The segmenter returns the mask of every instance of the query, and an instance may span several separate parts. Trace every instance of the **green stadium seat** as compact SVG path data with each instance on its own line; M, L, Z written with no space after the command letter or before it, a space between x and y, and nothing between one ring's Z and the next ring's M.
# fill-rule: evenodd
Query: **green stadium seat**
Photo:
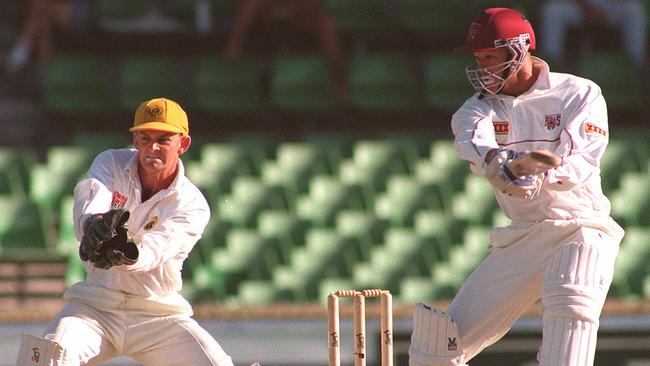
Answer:
M213 214L210 219L205 229L201 238L198 242L193 251L198 251L201 255L198 257L205 259L208 253L215 249L226 245L226 235L229 230L232 229L232 225L230 224L217 214Z
M631 60L621 51L605 53L595 53L583 54L578 58L576 68L576 74L594 81L600 86L609 108L615 110L633 111L640 110L644 104L648 100L646 94L642 92L641 78L633 65Z
M347 277L328 277L322 279L319 284L319 294L318 299L320 303L325 303L327 298L329 294L333 293L339 290L348 290L355 289L353 281Z
M472 224L491 224L493 213L498 208L492 188L488 181L483 177L474 175L470 175L466 179L463 192L456 194L453 198L452 211L455 218L464 220Z
M279 255L277 249L271 246L256 230L250 229L239 229L235 228L230 230L226 235L226 246L222 248L217 248L211 252L207 263L218 272L223 279L226 292L234 294L240 282L249 279L254 279L261 280L270 278L272 270L277 264Z
M448 53L438 53L426 57L424 61L425 77L425 103L427 107L447 112L454 112L475 92L468 81L464 71L466 66L474 61L470 57L464 54ZM452 22L458 22L454 18Z
M464 16L463 11L466 8L455 1L438 1L436 2L428 0L400 0L397 4L396 24L413 33L431 35L459 38L458 35L464 35L466 28L465 22L459 21L459 17Z
M247 115L262 108L263 104L261 93L261 81L257 63L253 59L241 58L234 61L230 61L213 56L203 56L194 61L194 105L200 109L209 113L236 114L243 114Z
M16 148L2 147L0 150L0 195L8 195L17 198L26 198L29 180L28 171L35 162L33 151Z
M466 226L460 221L455 219L445 212L438 210L425 209L417 212L414 219L414 229L419 237L426 241L429 250L434 252L437 261L444 261L449 259L452 247L461 241Z
M261 179L251 176L238 176L233 180L232 187L232 193L222 196L214 204L219 214L223 220L234 226L243 227L252 227L255 225L259 212L265 209L287 209L286 197L283 192L273 187L266 185Z
M42 96L45 107L54 112L68 114L100 114L113 111L117 103L110 90L108 77L109 71L107 64L97 56L76 54L57 54L48 59L43 84L43 91Z
M431 143L429 159L420 159L416 162L414 174L423 183L437 186L443 193L443 206L450 210L452 203L450 198L464 188L465 179L469 173L468 163L460 159L453 145L453 141L447 140L437 140Z
M204 300L209 300L222 299L228 295L227 291L227 287L231 274L214 267L209 264L205 264L194 269L192 272L191 286L184 285L184 288L188 287L192 288L188 296L192 301L196 302ZM233 291L231 287L230 296L236 292L236 286Z
M267 161L263 164L261 173L262 179L267 185L275 185L283 187L293 198L308 191L311 177L317 174L330 174L331 170L325 151L318 145L301 142L285 142L279 144L276 151L276 159Z
M620 297L633 297L638 298L644 295L643 281L650 273L650 269L648 266L650 259L650 248L647 244L650 237L650 229L646 226L631 226L626 228L626 234L621 243L619 254L617 258L613 281L612 280L613 293Z
M328 64L324 57L320 55L283 55L278 57L273 61L271 73L271 102L274 107L285 110L299 112L323 112L332 109L336 104L333 87L333 83Z
M373 248L368 262L357 263L354 268L352 277L356 286L360 288L384 288L397 293L399 286L399 278L406 276L413 276L422 275L425 270L428 274L431 263L435 261L430 255L430 251L423 247L424 243L412 229L391 227L386 232L383 245Z
M247 175L253 175L255 172L253 158L245 146L236 143L226 142L211 142L203 144L200 148L200 152L199 159L189 161L186 165L186 176L199 188L203 191L209 200L213 200L226 193L230 192L232 183L236 176Z
M184 102L186 97L185 92L186 82L183 77L183 69L179 64L179 60L170 56L146 55L140 55L136 56L125 56L120 66L120 71L118 83L119 106L124 110L129 111L133 111L143 102L150 99L164 96L178 102L182 105L189 104Z
M450 298L454 296L464 281L483 259L487 255L491 229L486 226L471 226L465 231L463 242L459 245L453 247L448 261L433 266L431 274L434 281L434 293L436 299Z
M631 158L633 155L632 146L626 139L610 139L604 154L600 162L601 176L604 192L609 193L614 191L619 187L621 178L624 172L629 171L636 170L634 162Z
M74 226L73 213L74 199L72 195L67 195L61 199L61 205L58 216L58 237L56 245L56 249L59 254L65 255L78 253L78 247L79 243L75 237Z
M276 158L278 147L284 140L268 132L261 133L253 133L235 134L227 136L227 142L235 144L244 148L247 154L246 164L251 170L251 175L261 176L262 167L267 161Z
M257 306L274 304L280 297L279 291L275 288L272 282L263 280L246 280L239 283L236 299L239 305L249 306L253 305Z
M255 175L257 171L258 159L265 159L264 157L256 156L256 154L263 154L260 152L256 152L251 149L245 144L232 141L226 142L209 142L202 145L200 149L200 159L204 168L218 172L223 172L231 169L236 175Z
M292 213L280 210L265 210L259 213L257 221L257 230L264 239L272 243L275 247L279 248L279 259L283 262L287 262L292 249L301 245L305 242L305 235L308 228L309 224Z
M357 37L364 33L367 34L374 32L385 30L388 23L387 4L385 0L372 0L360 1L338 0L325 0L324 5L326 11L333 17L337 30L344 33L353 35Z
M650 213L648 209L650 202L650 188L647 183L650 178L649 172L625 172L621 177L621 183L619 189L609 196L612 206L611 215L625 226L632 225L646 225L650 220Z
M54 217L44 210L42 210L35 204L25 199L0 196L0 212L4 212L0 217L0 255L32 257L40 258L55 255L57 254L54 247L55 241L55 234Z
M427 186L421 183L411 175L400 174L398 175L392 175L387 179L387 190L376 197L375 204L375 212L378 217L387 220L392 226L413 226L414 215L419 210L427 208L432 209L442 209L440 192L432 186Z
M414 276L428 274L430 271L430 266L438 260L436 253L431 250L427 245L428 243L421 238L411 227L407 228L391 227L385 232L384 248L397 264L398 273L397 277L404 276ZM393 288L397 288L397 282L391 282Z
M310 187L308 194L299 197L296 203L296 212L298 216L316 226L334 226L337 213L344 209L359 209L363 208L363 202L360 197L354 195L349 186L347 186L336 177L323 175L317 175L312 178L309 185Z
M398 143L388 140L358 140L353 147L353 156L349 159L343 160L340 165L339 176L344 183L360 185L364 189L364 193L366 202L373 202L377 193L385 189L386 180L390 174L409 173L409 164Z
M356 265L353 272L352 277L355 288L379 288L386 289L390 291L396 291L389 286L389 282L388 273L392 274L398 271L396 267L396 261L392 258L388 252L381 247L375 249L371 252L371 256L369 262L361 262Z
M376 217L373 213L360 209L346 209L341 211L337 214L335 226L337 231L353 244L358 258L364 261L368 261L373 248L383 243L383 239L385 232L388 227L388 223Z
M60 201L63 197L72 193L75 186L85 175L95 157L95 153L92 149L85 147L60 145L48 148L46 162L35 164L30 169L29 196L30 200L42 207L56 212L59 208Z
M494 211L492 219L493 226L498 227L503 227L508 226L512 224L512 220L506 216L504 212L502 210L498 209Z
M409 276L411 277L406 277L400 280L399 287L399 292L395 302L405 304L428 303L436 299L434 281L430 276Z
M325 149L332 167L334 175L338 173L340 162L344 159L352 156L353 146L358 140L351 133L343 131L314 131L310 130L305 132L303 139L305 142L318 145Z
M403 55L358 54L351 59L349 69L349 100L352 107L364 112L376 112L380 113L391 112L405 112L410 111L417 107L416 86L414 70Z
M356 259L353 252L349 254L347 241L333 229L313 228L306 233L306 242L304 247L295 248L290 254L289 264L276 267L273 274L273 284L284 293L288 293L294 300L315 300L319 295L319 283L323 277L336 277L345 276Z

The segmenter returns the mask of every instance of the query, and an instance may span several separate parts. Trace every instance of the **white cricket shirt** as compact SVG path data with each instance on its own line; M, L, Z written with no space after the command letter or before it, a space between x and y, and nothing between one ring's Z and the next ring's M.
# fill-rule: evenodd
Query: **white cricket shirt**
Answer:
M123 208L131 212L127 225L129 233L139 249L139 258L135 264L127 266L116 266L107 270L95 268L91 263L83 262L88 273L86 282L106 288L144 297L159 297L178 292L182 286L181 271L183 262L202 234L210 218L209 206L201 192L184 175L183 163L179 161L179 168L176 178L168 188L160 191L144 202L141 202L141 184L138 176L137 151L133 149L106 150L98 155L92 164L85 179L78 183L74 190L75 203L74 214L76 237L81 241L82 233L82 222L91 214L102 213L112 209Z
M562 165L549 171L539 195L533 200L517 198L495 191L496 199L506 215L514 221L533 221L609 217L610 203L603 193L601 187L599 163L608 142L608 120L606 104L599 87L590 80L567 74L550 72L547 64L537 58L533 59L542 64L542 69L536 82L528 91L517 97L501 95L495 98L480 98L478 93L468 99L452 117L452 130L455 136L455 147L461 158L469 161L472 172L481 175L485 174L484 158L489 149L502 147L519 152L545 148L563 158Z

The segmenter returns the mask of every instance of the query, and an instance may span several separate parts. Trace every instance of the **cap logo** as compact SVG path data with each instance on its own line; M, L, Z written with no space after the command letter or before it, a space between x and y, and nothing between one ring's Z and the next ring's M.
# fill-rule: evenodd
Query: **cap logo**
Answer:
M158 105L154 105L148 109L148 113L153 117L159 117L163 115L163 109Z
M481 24L479 23L474 22L472 23L471 23L469 31L469 36L471 40L475 39L479 34L481 29Z

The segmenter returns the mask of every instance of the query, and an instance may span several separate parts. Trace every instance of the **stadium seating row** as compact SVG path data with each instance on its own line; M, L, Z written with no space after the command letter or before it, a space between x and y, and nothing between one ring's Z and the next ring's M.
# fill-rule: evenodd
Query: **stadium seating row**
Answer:
M328 66L323 56L316 54L281 54L268 61L244 58L229 62L216 55L201 55L190 59L161 55L128 55L111 60L93 54L62 54L52 57L48 63L43 86L43 102L50 111L69 115L86 114L99 115L116 111L132 111L141 101L149 99L151 95L163 95L179 101L190 108L210 114L251 116L264 111L273 110L316 114L343 108L369 113L423 111L430 110L448 113L457 109L473 92L462 71L471 59L463 55L442 52L419 57L385 53L359 53L353 55L348 63L349 97L346 106L337 104ZM595 80L602 88L611 109L626 111L640 111L647 101L647 93L641 93L642 81L623 53L588 54L578 60L577 74ZM269 85L267 93L265 85L267 69Z
M294 54L277 56L270 63L270 97L264 96L263 75L265 66L262 61L244 58L229 62L216 55L199 56L190 60L161 55L125 56L113 62L101 56L86 54L61 54L55 56L48 62L43 89L43 102L52 112L99 114L119 110L132 111L137 104L153 95L164 95L191 107L209 113L251 114L270 108L299 112L323 112L337 108L331 77L325 59L319 54ZM432 55L423 60L413 60L398 54L359 54L349 61L349 103L352 108L370 111L400 111L423 107L448 110L458 107L471 93L471 89L462 71L467 60L463 55L449 54ZM419 66L426 70L423 97L416 94L419 89L416 73ZM449 73L452 68L457 73Z
M406 302L415 295L442 298L454 293L462 279L485 253L489 226L509 223L497 207L489 186L482 178L470 175L465 163L458 159L449 140L430 141L415 137L398 139L321 140L283 141L251 144L250 140L234 140L199 144L195 157L185 161L187 175L202 189L212 206L213 216L199 244L191 254L185 270L188 294L197 300L207 298L234 301L264 301L249 294L263 290L269 301L314 300L331 286L347 282L357 287L387 287ZM102 142L87 136L76 139L76 144L50 147L44 161L37 161L29 150L0 149L0 208L4 213L0 222L0 255L50 255L70 256L69 281L84 275L77 258L77 243L73 234L71 188L86 170L95 154L105 146L120 146L109 136ZM643 246L649 224L650 193L646 187L649 171L647 141L639 135L625 139L612 139L602 164L605 187L612 200L614 217L629 230L621 250L620 269L613 287L618 296L644 296L647 251Z

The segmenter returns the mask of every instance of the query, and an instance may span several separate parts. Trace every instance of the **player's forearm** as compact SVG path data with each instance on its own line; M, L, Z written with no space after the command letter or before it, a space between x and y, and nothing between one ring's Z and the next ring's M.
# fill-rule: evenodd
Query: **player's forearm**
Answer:
M456 150L461 158L469 161L472 165L482 171L486 164L486 156L491 150L500 148L495 139L494 128L490 118L479 114L475 111L461 109L452 116L452 131L455 137L454 145Z
M74 198L73 215L75 230L75 234L78 240L81 240L82 235L82 227L85 220L92 214L107 212L111 207L112 193L104 184L97 180L92 178L87 178L78 183L75 187L74 192Z

